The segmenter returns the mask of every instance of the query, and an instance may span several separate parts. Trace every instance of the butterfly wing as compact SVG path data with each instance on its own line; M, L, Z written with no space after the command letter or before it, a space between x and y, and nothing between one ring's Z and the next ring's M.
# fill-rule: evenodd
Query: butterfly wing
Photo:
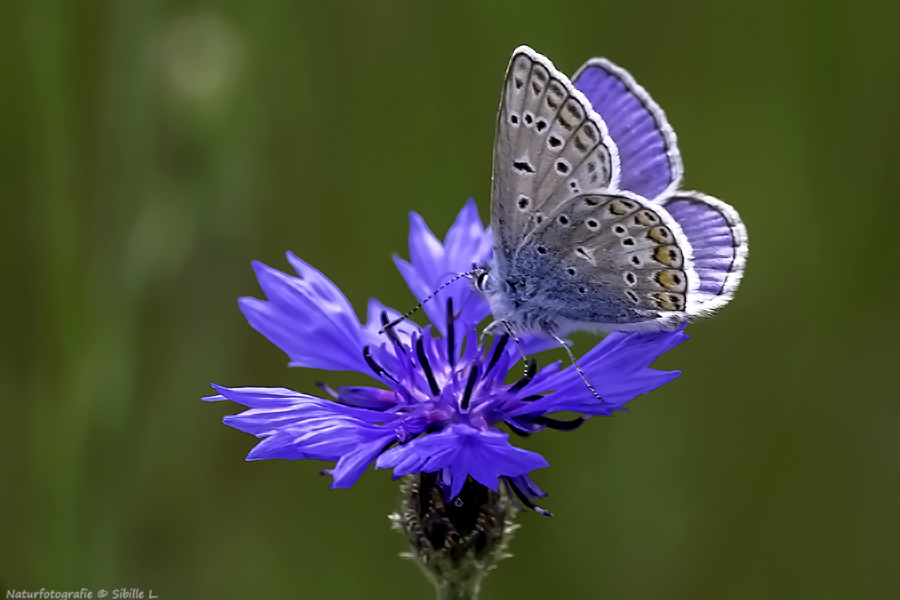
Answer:
M676 142L676 137L662 110L628 72L603 58L594 58L582 66L573 78L574 87L581 91L607 125L610 135L617 146L621 163L621 176L619 188L631 191L646 198L653 199L673 191L680 185L683 172L682 160Z
M513 284L524 304L524 312L545 312L551 321L550 326L560 332L582 329L652 330L674 326L690 315L691 303L699 282L693 267L691 246L678 224L660 205L628 192L606 192L582 195L566 200L531 235L515 257L511 272L517 276Z
M495 237L495 267L503 272L512 255L528 233L538 227L546 215L554 211L560 203L581 193L616 185L618 176L618 161L616 149L601 118L593 111L584 96L574 88L568 78L555 69L549 60L527 47L520 47L514 52L506 75L497 123L493 172L492 207L492 225Z
M737 212L731 206L717 199L695 192L680 192L671 196L660 199L660 203L679 225L693 249L693 263L699 282L692 313L703 314L719 308L731 300L742 278L748 254L748 242L746 230Z

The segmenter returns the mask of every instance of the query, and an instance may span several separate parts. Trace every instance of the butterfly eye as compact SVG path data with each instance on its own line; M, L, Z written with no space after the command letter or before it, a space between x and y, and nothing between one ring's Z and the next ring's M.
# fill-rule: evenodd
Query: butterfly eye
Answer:
M489 273L485 272L478 275L476 282L476 286L479 290L483 291L485 289Z

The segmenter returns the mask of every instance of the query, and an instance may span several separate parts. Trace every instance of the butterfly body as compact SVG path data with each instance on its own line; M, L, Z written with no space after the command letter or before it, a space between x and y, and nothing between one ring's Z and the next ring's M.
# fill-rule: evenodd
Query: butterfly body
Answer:
M678 191L682 169L674 134L661 110L627 73L603 59L594 59L579 71L575 85L545 58L525 46L515 50L508 69L499 111L495 147L492 199L493 261L478 271L474 282L489 304L495 319L489 330L502 326L512 332L543 332L559 337L576 330L645 331L672 329L692 317L707 314L730 300L742 275L747 253L746 232L735 210L723 202L695 193Z

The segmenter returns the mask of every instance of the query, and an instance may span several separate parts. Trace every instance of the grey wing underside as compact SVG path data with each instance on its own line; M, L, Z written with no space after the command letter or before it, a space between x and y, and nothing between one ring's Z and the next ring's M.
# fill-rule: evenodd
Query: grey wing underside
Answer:
M495 259L499 269L504 270L512 255L527 236L564 202L580 194L616 186L619 171L617 151L604 123L581 93L575 89L567 77L555 69L549 60L526 47L520 47L514 53L507 71L498 117L494 154L491 222L495 237Z
M610 192L584 195L566 200L532 233L513 260L511 272L522 274L522 282L536 282L533 290L523 290L536 306L544 306L559 320L567 321L578 329L602 328L606 325L619 329L642 329L641 325L654 324L647 329L678 325L687 315L688 298L697 287L697 278L692 266L691 247L678 225L664 209L652 202L628 192Z

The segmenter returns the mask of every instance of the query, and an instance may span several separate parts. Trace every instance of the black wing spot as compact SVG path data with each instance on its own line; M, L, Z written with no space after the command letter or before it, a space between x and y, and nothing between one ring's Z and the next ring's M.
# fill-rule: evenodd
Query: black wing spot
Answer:
M543 246L537 246L537 248L536 249L539 254L545 254L547 253L547 249Z
M525 124L529 126L532 125L534 120L532 114L525 112L524 117Z
M569 223L569 219L566 214L563 214L559 215L558 220L561 225L568 225Z
M641 263L641 259L636 255L631 257L631 262L637 266L639 266L643 263Z
M536 223L538 224L542 223L543 219L544 219L543 215L538 214L537 216L536 214Z
M519 124L519 120L518 116L514 113L510 114L509 119L510 123L515 126Z
M559 137L555 136L550 136L548 140L548 142L551 148L558 148L562 145L562 141Z
M568 173L571 167L563 160L559 160L556 164L556 169L558 173L564 175Z
M594 219L588 219L585 223L586 223L586 225L589 229L594 230L598 229L600 225L598 221Z
M638 298L636 294L632 291L630 290L626 290L625 292L626 294L632 302L636 303L638 302Z
M526 161L517 161L512 163L514 168L521 173L527 173L532 174L535 172L534 168L531 164Z
M630 238L625 238L622 240L622 244L626 246L634 246L635 242L634 239L629 237Z
M521 196L518 201L517 203L519 208L523 210L527 209L530 203L530 199L528 197L522 196Z
M620 225L616 225L614 228L614 232L618 234L624 234L626 231L624 227Z
M632 285L636 282L636 278L633 272L627 272L624 277L627 284Z
M547 121L542 118L537 120L535 127L538 132L543 132L547 127Z
M576 274L576 270L573 268L569 267L567 270L567 272L570 276L574 276Z
M583 294L587 293L588 289L584 286L579 286L579 288L578 289L581 294Z

